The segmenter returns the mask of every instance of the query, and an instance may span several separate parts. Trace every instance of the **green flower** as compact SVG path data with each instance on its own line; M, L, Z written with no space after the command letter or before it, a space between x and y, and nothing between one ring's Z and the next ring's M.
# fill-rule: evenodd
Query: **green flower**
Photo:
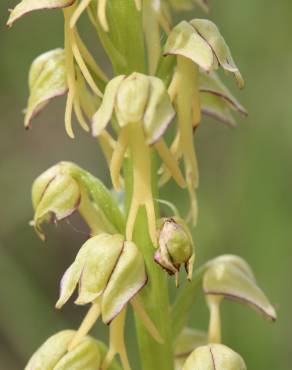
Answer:
M270 320L276 321L276 313L274 308L269 301L258 285L251 269L247 263L240 257L229 255L216 258L212 261L203 278L203 290L205 294L210 311L209 341L214 343L221 341L220 305L223 298L230 299L247 305L257 310Z
M246 366L244 361L241 356L226 346L219 344L212 344L210 345L202 346L195 349L187 359L184 365L182 370L208 370L212 369L221 370L246 370Z
M73 264L68 268L63 277L61 283L60 297L56 305L57 308L61 308L71 296L79 284L78 297L74 303L81 305L98 302L100 303L102 317L105 323L110 323L127 304L143 287L147 281L147 277L143 257L133 242L125 241L123 235L111 235L103 233L88 240L81 248Z
M78 210L89 226L93 234L106 231L113 233L123 231L124 223L123 217L110 193L100 181L79 167L72 163L68 162L62 162L47 170L34 181L32 189L32 200L35 213L34 218L32 223L40 237L44 239L45 237L41 227L43 222L60 221L68 217L77 210Z
M133 196L128 218L126 234L128 240L131 240L137 213L140 206L145 206L148 218L149 234L155 246L156 242L156 219L151 186L151 150L150 146L154 145L162 159L178 183L184 187L184 180L177 164L164 142L161 138L173 118L175 113L165 86L160 79L135 72L128 76L122 75L114 78L107 84L101 106L93 118L93 135L98 136L103 132L111 120L118 124L118 141L110 163L110 167L112 182L115 189L120 189L120 172L125 156L130 155L133 161Z
M171 275L175 274L177 283L178 285L178 275L181 264L183 264L188 274L188 278L190 281L192 277L193 265L195 257L193 241L187 226L183 221L177 218L166 218L161 221L161 225L159 231L158 243L159 247L155 254L154 260L160 265Z
M76 347L68 352L68 347L76 332L72 330L64 330L54 335L47 340L33 355L26 366L24 370L73 370L71 369L80 370L97 370L101 364L101 356L99 342L90 337L83 337Z

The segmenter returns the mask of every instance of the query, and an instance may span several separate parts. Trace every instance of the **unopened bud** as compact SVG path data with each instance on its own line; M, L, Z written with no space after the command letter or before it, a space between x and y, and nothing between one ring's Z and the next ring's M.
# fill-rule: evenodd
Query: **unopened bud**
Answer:
M72 350L68 352L68 347L76 332L72 330L66 330L58 333L49 338L34 354L25 368L25 370L73 370L71 369L80 370L97 370L101 364L101 357L99 343L94 339L87 336L81 339L78 345Z
M162 220L162 223L159 232L159 238L158 240L159 248L155 254L154 260L165 269L171 275L175 274L177 276L179 272L181 264L184 264L188 274L188 278L190 281L192 277L193 265L195 256L194 251L194 247L192 238L187 226L183 221L177 218L167 218Z
M246 370L246 366L244 361L241 356L226 346L219 344L213 344L205 346L199 347L193 351L191 355L187 359L183 367L183 370L208 370L212 369L221 370Z

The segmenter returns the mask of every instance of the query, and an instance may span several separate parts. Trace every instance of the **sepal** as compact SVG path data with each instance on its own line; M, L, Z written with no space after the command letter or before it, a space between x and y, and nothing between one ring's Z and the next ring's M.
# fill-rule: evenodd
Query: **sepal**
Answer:
M72 5L75 1L76 0L22 0L11 12L10 16L7 22L7 27L11 27L13 23L24 15L33 11L47 9L64 8Z
M29 128L31 124L31 120L48 104L51 99L65 94L68 90L66 71L65 53L63 49L55 49L41 55L35 59L31 66L29 74L29 84L30 94L25 114L25 127Z

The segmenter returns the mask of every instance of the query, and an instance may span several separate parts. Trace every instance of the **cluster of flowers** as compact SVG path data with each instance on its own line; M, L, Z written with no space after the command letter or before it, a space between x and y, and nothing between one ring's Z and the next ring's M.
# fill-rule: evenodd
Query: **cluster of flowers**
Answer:
M11 26L16 19L33 10L62 7L65 21L65 48L48 51L35 59L29 73L30 94L25 115L25 126L30 128L32 120L52 98L66 94L65 126L69 136L73 138L72 119L73 111L82 128L89 132L89 122L93 136L98 138L109 166L113 187L118 191L124 183L121 170L125 156L133 161L133 192L127 216L121 209L109 190L97 179L73 163L62 162L52 167L35 180L32 193L35 214L32 223L40 237L45 239L41 224L46 221L60 221L78 210L91 229L91 237L80 249L75 260L65 273L61 281L60 295L56 307L61 308L70 298L78 285L78 296L75 303L81 305L92 304L89 312L78 331L63 331L50 338L33 356L25 370L97 369L120 369L113 356L119 354L123 369L130 369L124 341L124 331L126 308L131 305L153 338L159 343L163 343L163 338L141 303L138 294L148 281L147 270L141 249L132 240L138 210L144 206L147 214L149 236L154 247L153 260L171 275L175 275L177 283L181 265L185 266L189 281L192 277L195 256L193 240L186 224L180 217L175 216L157 220L152 184L152 152L156 151L161 159L161 167L157 170L161 187L172 177L181 188L187 188L190 195L191 216L195 225L197 217L196 189L199 183L198 167L192 134L201 121L201 113L214 117L231 126L235 125L232 110L246 116L246 111L223 84L216 71L220 68L234 75L240 88L245 83L220 32L213 22L203 19L194 19L189 22L184 21L171 28L171 9L187 9L196 4L206 9L208 3L204 0L132 1L138 15L143 13L143 25L148 56L148 75L138 70L121 73L130 61L125 59L122 50L113 42L111 16L113 2L104 0L23 0L12 11L7 24ZM185 327L175 342L175 362L177 370L200 369L243 370L247 367L239 355L221 343L220 303L223 298L231 298L253 306L273 320L277 317L274 309L258 286L248 265L240 257L224 256L208 262L203 269L202 285L210 311L210 322L208 335ZM112 63L115 77L110 79L96 62L78 33L77 21L86 10ZM86 335L99 317L110 326L110 348ZM176 115L178 124L172 144L168 147L164 135ZM161 45L161 31L168 37L165 44ZM113 131L106 130L111 121ZM180 167L181 158L184 164L184 172Z

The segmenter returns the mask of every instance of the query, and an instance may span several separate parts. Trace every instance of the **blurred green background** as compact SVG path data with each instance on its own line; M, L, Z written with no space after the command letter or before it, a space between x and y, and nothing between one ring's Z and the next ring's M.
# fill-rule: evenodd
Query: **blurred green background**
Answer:
M204 121L196 137L196 141L201 171L201 181L199 193L200 221L194 234L197 245L198 263L222 253L236 253L246 258L254 269L260 284L277 307L279 318L276 324L268 323L251 310L230 302L223 303L223 341L242 354L251 370L277 369L291 370L292 299L291 294L292 242L292 173L291 169L292 147L292 49L291 45L292 25L292 0L215 0L209 17L217 23L229 44L247 82L245 90L238 93L231 77L226 78L241 101L249 110L249 119L240 121L237 129L231 130L210 119ZM30 355L49 335L63 328L77 327L85 310L70 304L58 313L53 307L57 297L59 280L85 238L83 225L76 219L61 223L57 228L49 227L49 241L43 245L28 224L32 216L30 193L31 183L36 176L59 160L72 160L97 175L109 185L108 174L95 140L75 126L78 139L72 141L65 135L63 121L64 99L55 100L35 121L33 129L27 133L23 128L21 110L25 107L27 95L27 72L34 57L43 52L63 45L63 23L60 11L39 12L28 16L16 23L11 30L6 29L7 9L15 6L16 0L0 0L0 123L1 127L0 142L0 370L20 370ZM191 318L192 324L203 329L207 326L207 312L203 300L195 305ZM183 205L187 201L172 185L164 188L161 197L168 198L176 191L177 201ZM90 31L89 41L94 48L96 41L94 32ZM89 34L89 28L82 22L83 33ZM104 332L99 325L96 330L105 339ZM134 350L134 339L131 335L130 344Z

